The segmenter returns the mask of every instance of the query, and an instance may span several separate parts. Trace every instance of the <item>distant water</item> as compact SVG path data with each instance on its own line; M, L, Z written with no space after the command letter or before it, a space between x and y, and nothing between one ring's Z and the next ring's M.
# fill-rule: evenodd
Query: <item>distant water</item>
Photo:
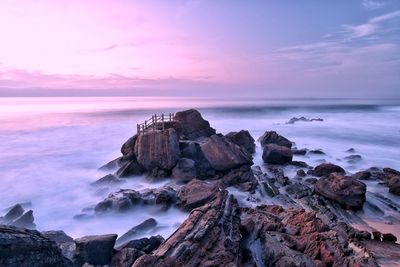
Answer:
M222 133L243 129L249 130L255 139L267 130L274 130L295 142L298 148L322 149L327 155L303 156L296 158L315 166L323 160L338 164L352 172L374 166L400 169L400 100L326 99L288 100L231 100L196 98L136 97L85 97L81 98L0 98L0 210L16 203L31 201L38 230L62 230L75 237L90 234L116 233L121 234L138 223L150 217L157 218L160 227L155 232L168 237L188 215L173 208L166 212L161 212L152 208L139 208L131 213L119 216L112 215L97 219L77 220L72 218L84 208L91 207L105 197L109 191L92 188L89 184L107 174L96 169L102 165L119 156L122 143L136 132L136 124L155 114L174 112L188 108L198 108L213 127ZM162 186L166 181L150 183L139 177L131 179L120 187L140 190L145 188ZM367 185L370 192L379 192L400 203L400 198L387 193L387 187L372 182ZM356 163L347 163L344 159L349 148L354 148L363 159ZM324 122L298 122L294 124L285 124L290 118L301 116L312 118L322 118ZM259 146L255 158L255 163L261 165L261 152ZM374 214L368 214L369 218L374 219Z

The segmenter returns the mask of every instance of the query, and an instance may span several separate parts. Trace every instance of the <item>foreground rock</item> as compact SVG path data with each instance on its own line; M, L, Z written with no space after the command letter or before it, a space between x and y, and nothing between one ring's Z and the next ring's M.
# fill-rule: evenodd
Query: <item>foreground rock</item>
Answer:
M322 163L314 168L314 170L311 170L310 173L315 176L321 177L323 176L327 176L333 173L345 174L345 170L341 167L337 165L330 163Z
M280 135L274 131L266 131L258 140L261 144L262 148L263 147L269 144L273 144L286 147L290 149L292 146L292 142L286 138Z
M154 218L150 218L132 228L124 234L121 237L117 239L116 244L117 247L121 247L127 243L140 235L142 235L146 232L150 230L156 228L157 224L156 220Z
M254 138L250 135L249 131L245 130L242 130L238 132L231 132L226 135L227 138L232 142L238 145L243 147L251 154L255 153L255 147L256 147Z
M263 147L263 153L262 157L264 162L266 163L275 164L285 164L291 162L293 157L293 154L289 147L281 146L274 144L268 144Z
M20 267L21 266L68 266L68 263L62 254L56 243L42 235L40 232L34 230L30 230L8 226L4 226L0 225L0 266Z
M353 178L346 176L341 175L337 173L332 173L327 177L323 177L318 180L315 185L315 191L319 194L325 197L338 203L346 209L357 210L362 209L364 203L366 199L365 195L366 193L366 185L363 183Z
M239 230L240 220L238 208L236 200L225 191L217 192L214 200L199 208L193 210L187 219L181 225L175 233L171 236L151 255L145 255L136 260L133 266L164 266L236 266L240 265L240 248L239 244L240 238L240 234Z
M187 184L181 187L177 195L179 200L177 205L185 210L190 211L195 208L199 207L207 203L212 199L213 199L219 190L218 185L214 182L209 183L195 179L191 181Z
M110 235L90 236L86 236L75 240L76 246L76 262L82 265L85 263L88 263L94 265L105 265L110 263L112 259L113 253L113 248L118 235L114 234L108 234Z

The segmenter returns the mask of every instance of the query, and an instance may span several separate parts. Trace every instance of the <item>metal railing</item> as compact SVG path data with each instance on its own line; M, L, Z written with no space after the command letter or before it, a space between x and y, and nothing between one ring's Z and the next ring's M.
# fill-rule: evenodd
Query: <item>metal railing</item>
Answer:
M137 124L137 132L138 134L145 133L149 131L153 131L160 130L164 131L165 129L165 122L169 122L174 120L174 118L175 114L173 113L166 114L162 113L160 117L156 114L152 115L151 119L146 120L142 123L141 124Z

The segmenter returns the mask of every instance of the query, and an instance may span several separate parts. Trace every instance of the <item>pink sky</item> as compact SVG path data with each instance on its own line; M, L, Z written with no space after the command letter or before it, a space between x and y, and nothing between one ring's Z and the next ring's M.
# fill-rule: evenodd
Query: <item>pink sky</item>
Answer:
M25 89L30 92L36 88L51 90L64 89L103 89L108 90L125 89L134 94L136 90L185 90L190 95L191 89L208 88L246 90L251 89L256 93L283 92L287 95L310 88L310 93L318 92L317 88L327 87L327 80L331 82L328 90L349 86L360 88L372 73L388 76L382 78L384 87L396 87L400 82L395 75L399 66L398 62L386 62L386 58L400 51L398 42L387 41L365 45L353 43L361 38L378 36L380 25L397 19L400 15L397 10L382 10L380 15L364 10L361 4L356 5L365 18L355 21L339 17L337 28L327 25L325 29L311 29L287 19L297 14L295 5L284 8L287 4L280 6L258 2L245 6L236 2L232 5L225 1L215 4L210 1L130 1L126 0L112 1L56 1L44 0L36 1L2 0L0 4L0 92L6 95L14 90L23 93ZM273 7L287 11L287 17L274 11ZM377 68L371 71L366 64L376 63ZM380 85L375 76L368 84ZM348 81L347 85L337 81L342 76ZM309 53L319 53L319 58L312 57ZM337 35L333 41L329 39L329 35ZM300 27L290 33L290 27ZM299 21L304 21L306 17L298 17ZM266 14L256 13L265 9ZM304 33L296 37L297 32Z

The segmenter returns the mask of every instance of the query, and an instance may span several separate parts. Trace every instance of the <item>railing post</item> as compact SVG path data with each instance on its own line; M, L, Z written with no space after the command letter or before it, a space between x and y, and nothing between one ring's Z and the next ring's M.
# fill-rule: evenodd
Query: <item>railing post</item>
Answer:
M154 115L154 121L153 128L154 132L157 128L157 114Z
M161 118L162 128L163 133L165 129L164 122L164 113L162 113Z
M140 131L140 126L141 125L137 124L137 132L139 135Z

